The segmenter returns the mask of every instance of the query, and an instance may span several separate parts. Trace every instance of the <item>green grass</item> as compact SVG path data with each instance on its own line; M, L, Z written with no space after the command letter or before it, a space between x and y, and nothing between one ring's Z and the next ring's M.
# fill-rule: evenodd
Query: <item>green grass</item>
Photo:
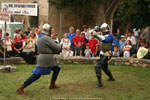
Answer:
M71 100L67 98L102 98L101 100L150 100L150 69L148 68L144 68L121 66L109 66L110 69L114 76L116 80L115 82L108 82L104 80L108 78L107 77L103 72L103 81L104 87L100 88L94 88L94 86L97 82L97 79L96 79L93 65L79 65L75 64L77 65L61 65L62 69L59 76L56 84L62 87L59 89L53 90L49 90L49 84L51 76L49 75L43 76L37 81L25 89L25 90L28 94L28 96L23 96L16 93L16 90L21 83L33 73L31 73L32 69L36 66L28 65L17 65L17 72L11 73L6 73L0 74L0 100L55 100L49 98L66 98L65 100ZM56 99L59 100L61 99Z

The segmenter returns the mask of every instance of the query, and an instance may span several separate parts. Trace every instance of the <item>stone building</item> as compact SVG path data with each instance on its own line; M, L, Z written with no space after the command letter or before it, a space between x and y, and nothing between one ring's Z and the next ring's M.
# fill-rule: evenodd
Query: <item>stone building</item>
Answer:
M45 22L49 22L51 25L56 31L60 37L61 37L64 32L68 32L68 30L70 26L75 26L73 27L77 28L77 23L78 25L76 18L77 20L77 16L74 14L70 14L68 11L62 10L61 11L56 9L53 5L49 4L48 0L0 0L0 10L1 8L1 3L4 2L15 3L38 3L38 16L30 16L18 15L14 15L14 21L23 22L24 24L24 28L27 29L29 27L39 26L41 27ZM114 15L116 11L116 10L119 6L119 1L121 0L114 0L114 2L110 8L109 7L108 12L106 9L104 10L103 6L100 6L98 12L96 12L93 19L94 19L93 23L89 26L92 28L96 25L97 22L98 24L101 20L101 22L105 22L109 23L113 28L113 23ZM104 11L107 11L107 13L104 13Z

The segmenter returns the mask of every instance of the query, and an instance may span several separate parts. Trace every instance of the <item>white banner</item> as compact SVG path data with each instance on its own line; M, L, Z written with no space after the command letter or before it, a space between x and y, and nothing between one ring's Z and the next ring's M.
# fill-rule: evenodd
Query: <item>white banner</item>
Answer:
M38 4L36 3L2 3L2 10L1 8L2 12L10 14L27 15L30 16L37 16L38 8Z

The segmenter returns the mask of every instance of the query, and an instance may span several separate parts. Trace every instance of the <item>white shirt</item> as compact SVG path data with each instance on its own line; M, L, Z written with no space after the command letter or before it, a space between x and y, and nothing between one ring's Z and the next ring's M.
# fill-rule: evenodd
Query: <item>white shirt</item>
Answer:
M136 30L136 28L134 28L133 31L134 32L134 36L139 36L140 29Z
M67 38L63 38L62 40L61 38L61 43L59 43L63 45L62 49L63 48L69 48L71 44L70 40Z
M89 32L87 31L88 32L83 31L82 33L81 31L81 35L83 32L85 34L85 38L89 40L90 38L91 37Z
M73 51L67 51L66 54L66 56L73 56Z
M132 45L136 45L136 38L133 36L129 37L127 37L127 40L130 40L132 44Z
M85 49L84 54L85 52L85 57L91 57L92 51L89 49Z
M9 41L6 41L6 45L7 51L12 51L12 45L11 40L7 40Z

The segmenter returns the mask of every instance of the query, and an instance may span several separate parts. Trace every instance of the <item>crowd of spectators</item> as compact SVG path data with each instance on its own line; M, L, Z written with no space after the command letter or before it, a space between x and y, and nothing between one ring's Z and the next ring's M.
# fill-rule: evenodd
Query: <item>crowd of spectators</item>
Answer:
M93 36L89 33L89 27L86 25L85 24L82 28L82 30L78 29L75 30L74 27L70 27L68 33L64 33L62 38L60 40L54 29L51 30L51 36L53 40L57 43L61 44L63 49L60 55L67 56L80 56L91 57L95 57L99 55L101 42L99 41ZM0 57L3 57L4 55L4 48L6 51L6 57L15 56L19 56L23 57L26 61L30 63L34 63L36 57L34 56L39 54L37 53L39 53L36 46L36 40L38 39L38 35L41 33L41 29L37 27L33 28L35 29L30 29L30 28L26 31L16 28L14 32L14 38L11 37L9 33L6 33L5 37L5 41L4 42L4 38L2 35L2 30L0 30ZM117 57L131 57L132 55L137 53L137 51L141 46L146 48L150 48L150 26L148 26L148 30L143 33L141 33L140 29L136 29L136 28L132 30L128 29L124 34L118 27L117 32L118 33L113 33L114 40L113 41L111 50L112 52L112 56ZM4 43L6 44L5 49L4 47Z

